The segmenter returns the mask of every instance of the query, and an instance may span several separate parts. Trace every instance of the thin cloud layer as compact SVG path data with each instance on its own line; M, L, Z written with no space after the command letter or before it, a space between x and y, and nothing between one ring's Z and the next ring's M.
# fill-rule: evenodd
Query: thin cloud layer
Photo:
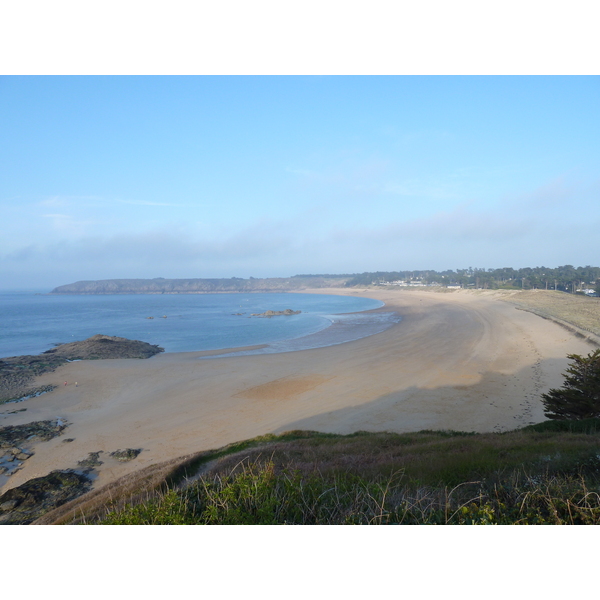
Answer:
M28 244L1 257L0 277L12 279L25 286L32 274L38 287L49 287L84 279L144 277L249 277L289 276L301 272L360 272L366 270L387 270L429 268L441 270L469 265L491 268L509 265L516 267L543 264L576 264L578 256L591 255L594 250L598 219L574 227L537 218L534 210L522 212L495 210L477 211L472 204L418 219L391 222L379 227L345 227L332 222L315 229L306 225L309 220L292 221L263 219L229 236L220 231L206 236L185 228L173 231L166 228L135 234L123 233L111 236L86 236L76 240Z

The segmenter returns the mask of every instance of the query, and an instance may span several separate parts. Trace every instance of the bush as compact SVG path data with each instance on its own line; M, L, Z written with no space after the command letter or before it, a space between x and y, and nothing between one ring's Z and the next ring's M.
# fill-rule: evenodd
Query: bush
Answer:
M572 362L564 375L566 381L561 389L552 389L547 393L542 395L542 399L545 409L544 414L550 419L560 420L571 419L587 419L600 417L600 348L584 357L575 354L567 355Z

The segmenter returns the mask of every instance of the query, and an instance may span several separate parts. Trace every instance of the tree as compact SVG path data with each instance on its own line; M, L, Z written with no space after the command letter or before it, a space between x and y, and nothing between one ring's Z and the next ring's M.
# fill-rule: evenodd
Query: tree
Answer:
M574 354L567 355L572 361L564 374L565 380L563 387L559 389L552 389L547 393L542 395L542 399L545 409L544 413L547 418L556 420L596 418L600 417L600 348L584 357Z

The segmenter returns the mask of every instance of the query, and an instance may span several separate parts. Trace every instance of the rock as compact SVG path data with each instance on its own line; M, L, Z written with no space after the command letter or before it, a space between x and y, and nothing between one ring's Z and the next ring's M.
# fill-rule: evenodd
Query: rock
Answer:
M29 387L34 377L53 370L69 361L77 360L121 358L148 358L165 350L161 347L136 340L130 340L125 338L102 335L95 335L85 340L62 344L39 355L27 355L0 359L0 403L32 397L53 390L56 386L49 385L37 388Z
M90 452L87 458L77 463L80 467L91 468L102 465L104 463L99 460L99 455L102 451L96 452Z
M5 512L10 511L18 504L17 500L9 500L0 504L0 511L4 511Z
M67 423L59 419L55 421L38 421L20 425L4 427L0 428L0 447L5 448L12 448L17 450L16 454L21 451L16 445L25 441L30 441L36 439L47 441L61 434L63 430L67 427Z
M301 311L294 311L291 309L286 309L282 311L278 311L268 310L263 313L254 313L250 316L266 317L279 316L285 316L296 315L301 313Z
M46 351L43 355L51 354L54 357L60 356L70 360L76 360L124 358L148 358L165 350L156 345L152 345L146 342L113 336L108 336L99 334L82 341L63 344L53 349Z
M21 452L14 457L18 460L19 460L23 461L28 459L32 455L24 452Z
M45 476L32 479L17 487L9 490L0 497L0 524L26 524L30 523L47 512L87 492L91 487L91 481L86 475L78 473L72 470L54 471Z
M74 441L74 438L67 438L62 440L63 443L69 443Z
M142 449L135 449L129 448L124 450L120 450L120 449L116 451L111 453L110 456L113 457L122 462L125 462L134 459L141 453Z

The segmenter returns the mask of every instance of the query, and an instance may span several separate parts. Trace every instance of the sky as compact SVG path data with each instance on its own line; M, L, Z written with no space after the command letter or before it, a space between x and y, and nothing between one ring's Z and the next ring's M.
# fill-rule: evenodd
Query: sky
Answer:
M363 271L585 265L599 266L600 190L600 79L595 76L74 76L0 75L0 289L49 288L75 281L112 278L283 277L304 273L359 273Z

